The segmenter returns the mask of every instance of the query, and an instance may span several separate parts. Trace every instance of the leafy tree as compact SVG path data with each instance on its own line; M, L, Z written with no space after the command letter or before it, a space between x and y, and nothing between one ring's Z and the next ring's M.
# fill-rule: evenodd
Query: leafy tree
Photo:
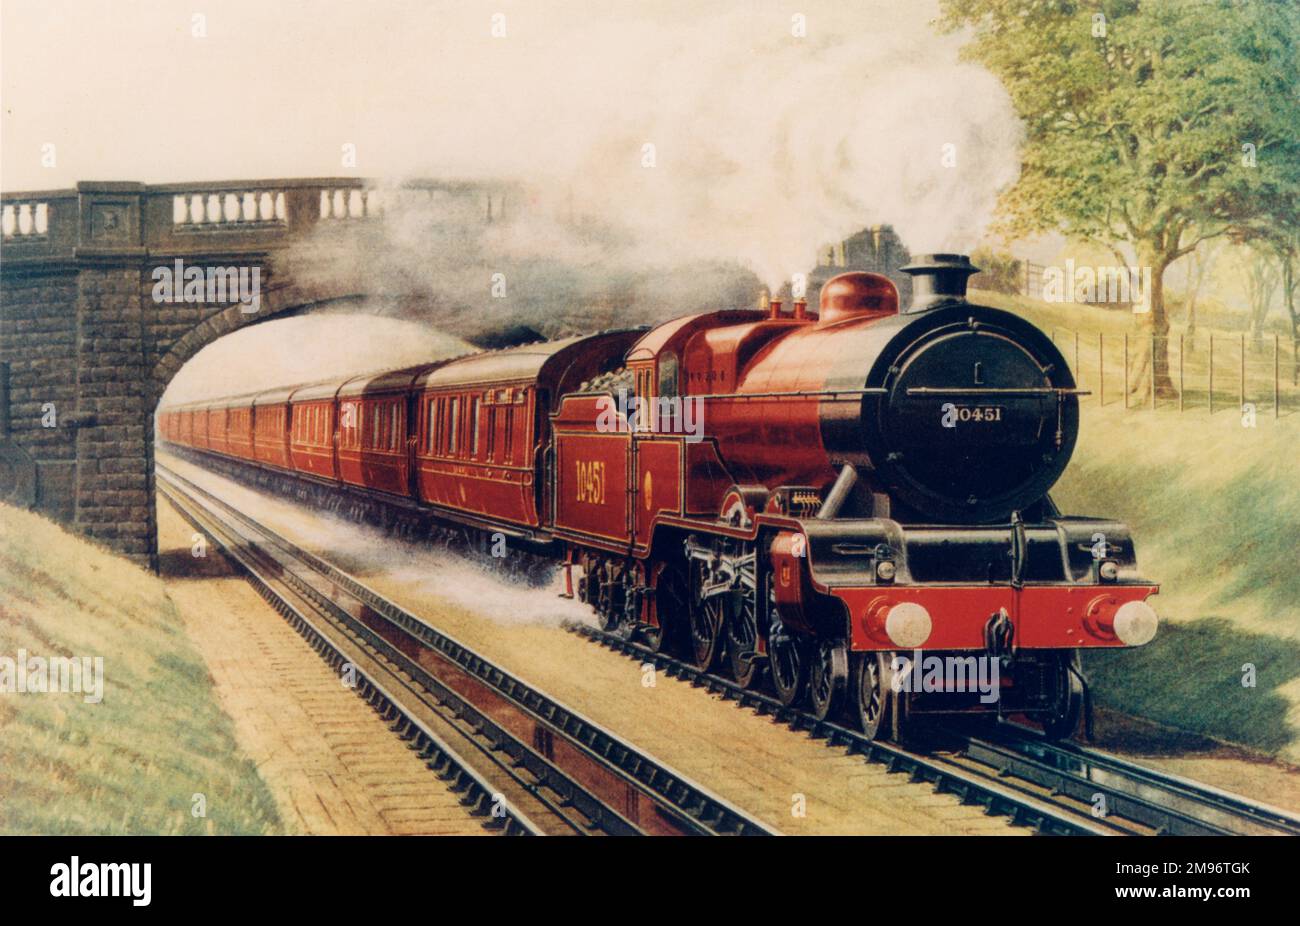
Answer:
M1194 344L1197 322L1197 303L1207 274L1214 264L1216 258L1225 243L1225 239L1221 237L1204 238L1189 256L1189 261L1184 289L1186 336Z
M1157 339L1153 362L1145 357L1133 389L1144 391L1150 382L1161 396L1177 395L1169 373L1164 271L1208 237L1239 236L1281 196L1292 194L1300 185L1300 3L1283 0L941 0L945 26L973 30L965 53L1000 77L1026 127L1020 179L1002 198L1003 231L1017 236L1052 230L1106 244L1125 263L1123 248L1135 253L1138 265L1151 271L1150 311L1138 319Z

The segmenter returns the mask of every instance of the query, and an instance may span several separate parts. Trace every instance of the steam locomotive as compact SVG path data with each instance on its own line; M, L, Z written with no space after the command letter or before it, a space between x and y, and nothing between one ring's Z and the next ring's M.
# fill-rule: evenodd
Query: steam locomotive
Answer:
M729 675L742 687L767 683L785 705L800 703L821 719L845 711L867 736L905 736L932 714L979 713L1030 717L1054 737L1077 727L1086 686L1077 659L1082 648L1142 646L1153 638L1159 620L1146 601L1159 587L1139 577L1130 531L1120 521L1061 515L1049 494L1076 446L1079 391L1063 356L1043 333L1019 316L966 301L966 278L977 270L964 255L935 254L900 269L912 276L912 301L904 308L889 278L865 272L842 273L823 285L815 314L804 304L688 315L650 329L622 330L504 349L416 367L159 410L162 441L426 511L471 531L496 534L562 564L568 592L591 604L605 629ZM937 684L906 684L921 652L942 656L950 667ZM994 695L968 684L980 659L996 664Z

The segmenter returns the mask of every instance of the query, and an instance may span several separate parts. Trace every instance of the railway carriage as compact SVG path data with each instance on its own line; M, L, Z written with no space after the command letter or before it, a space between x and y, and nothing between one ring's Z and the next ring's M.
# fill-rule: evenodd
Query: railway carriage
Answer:
M344 382L337 391L337 415L336 448L339 478L346 483L363 488L405 497L409 495L412 468L408 438L408 406L413 380L423 368L413 368L355 377Z
M261 463L285 469L289 468L289 400L293 389L275 389L257 394L252 400L253 418L253 459Z
M552 504L547 473L551 448L551 417L557 397L618 366L637 333L622 331L528 345L487 353L443 364L419 377L416 387L420 412L415 450L418 498L426 503L533 533L550 525Z
M254 396L243 396L232 400L225 410L226 430L225 434L226 452L230 455L245 461L254 461L253 408Z
M216 453L224 455L229 454L229 446L227 440L227 409L225 401L205 403L201 408L206 424L203 447Z
M927 714L976 713L1029 716L1057 737L1075 729L1084 696L1079 650L1143 645L1154 636L1158 619L1146 601L1158 588L1139 574L1129 529L1113 519L1062 516L1048 493L1068 463L1078 432L1078 390L1063 356L1043 333L1018 316L967 301L964 281L976 268L959 255L934 255L904 269L914 275L913 300L904 308L886 276L845 273L823 285L817 313L798 301L790 312L721 311L680 318L654 328L600 333L273 393L196 411L193 428L173 427L164 409L163 440L388 495L473 529L496 531L562 561L571 588L595 609L604 628L655 649L674 648L701 668L727 671L740 685L769 684L784 703L803 702L820 718L844 709L869 736L903 735ZM920 651L954 659L997 663L995 696L961 687L911 690L899 669ZM268 449L257 452L247 415L266 409Z
M292 390L289 399L290 426L289 465L297 473L337 482L339 478L335 445L336 415L336 398L341 383L336 381L303 386Z

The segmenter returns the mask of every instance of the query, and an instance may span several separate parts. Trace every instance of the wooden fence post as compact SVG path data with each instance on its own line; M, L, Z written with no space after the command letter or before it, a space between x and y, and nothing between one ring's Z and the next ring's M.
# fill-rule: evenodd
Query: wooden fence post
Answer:
M1213 415L1214 385L1214 335L1212 331L1209 337L1208 376L1208 392L1209 414Z
M1239 402L1239 412L1245 404L1245 379L1246 373L1244 333L1241 333L1239 342L1240 350L1239 354L1240 358Z
M1099 406L1104 406L1104 333L1099 332L1098 337L1099 363L1098 364Z
M1273 396L1274 416L1276 420L1279 416L1280 411L1279 404L1280 395L1279 388L1279 336L1275 333L1273 348Z
M1184 385L1185 381L1184 360L1184 335L1180 333L1179 338L1179 409L1181 413L1184 409L1184 402L1185 390Z
M1129 342L1128 333L1126 332L1123 337L1123 389L1124 407L1126 410L1129 406L1128 396L1129 394Z

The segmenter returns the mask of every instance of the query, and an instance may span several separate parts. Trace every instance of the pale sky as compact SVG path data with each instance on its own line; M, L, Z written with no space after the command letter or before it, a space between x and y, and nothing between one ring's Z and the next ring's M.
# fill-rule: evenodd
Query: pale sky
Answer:
M914 250L970 249L986 222L998 187L1015 179L1020 128L996 79L957 58L961 36L937 36L930 25L938 0L714 0L458 0L442 3L425 0L6 0L0 8L0 190L59 189L87 179L157 182L351 175L390 179L418 176L491 177L549 185L661 247L677 244L697 257L743 259L765 280L778 282L811 263L819 246L880 222L894 222Z

